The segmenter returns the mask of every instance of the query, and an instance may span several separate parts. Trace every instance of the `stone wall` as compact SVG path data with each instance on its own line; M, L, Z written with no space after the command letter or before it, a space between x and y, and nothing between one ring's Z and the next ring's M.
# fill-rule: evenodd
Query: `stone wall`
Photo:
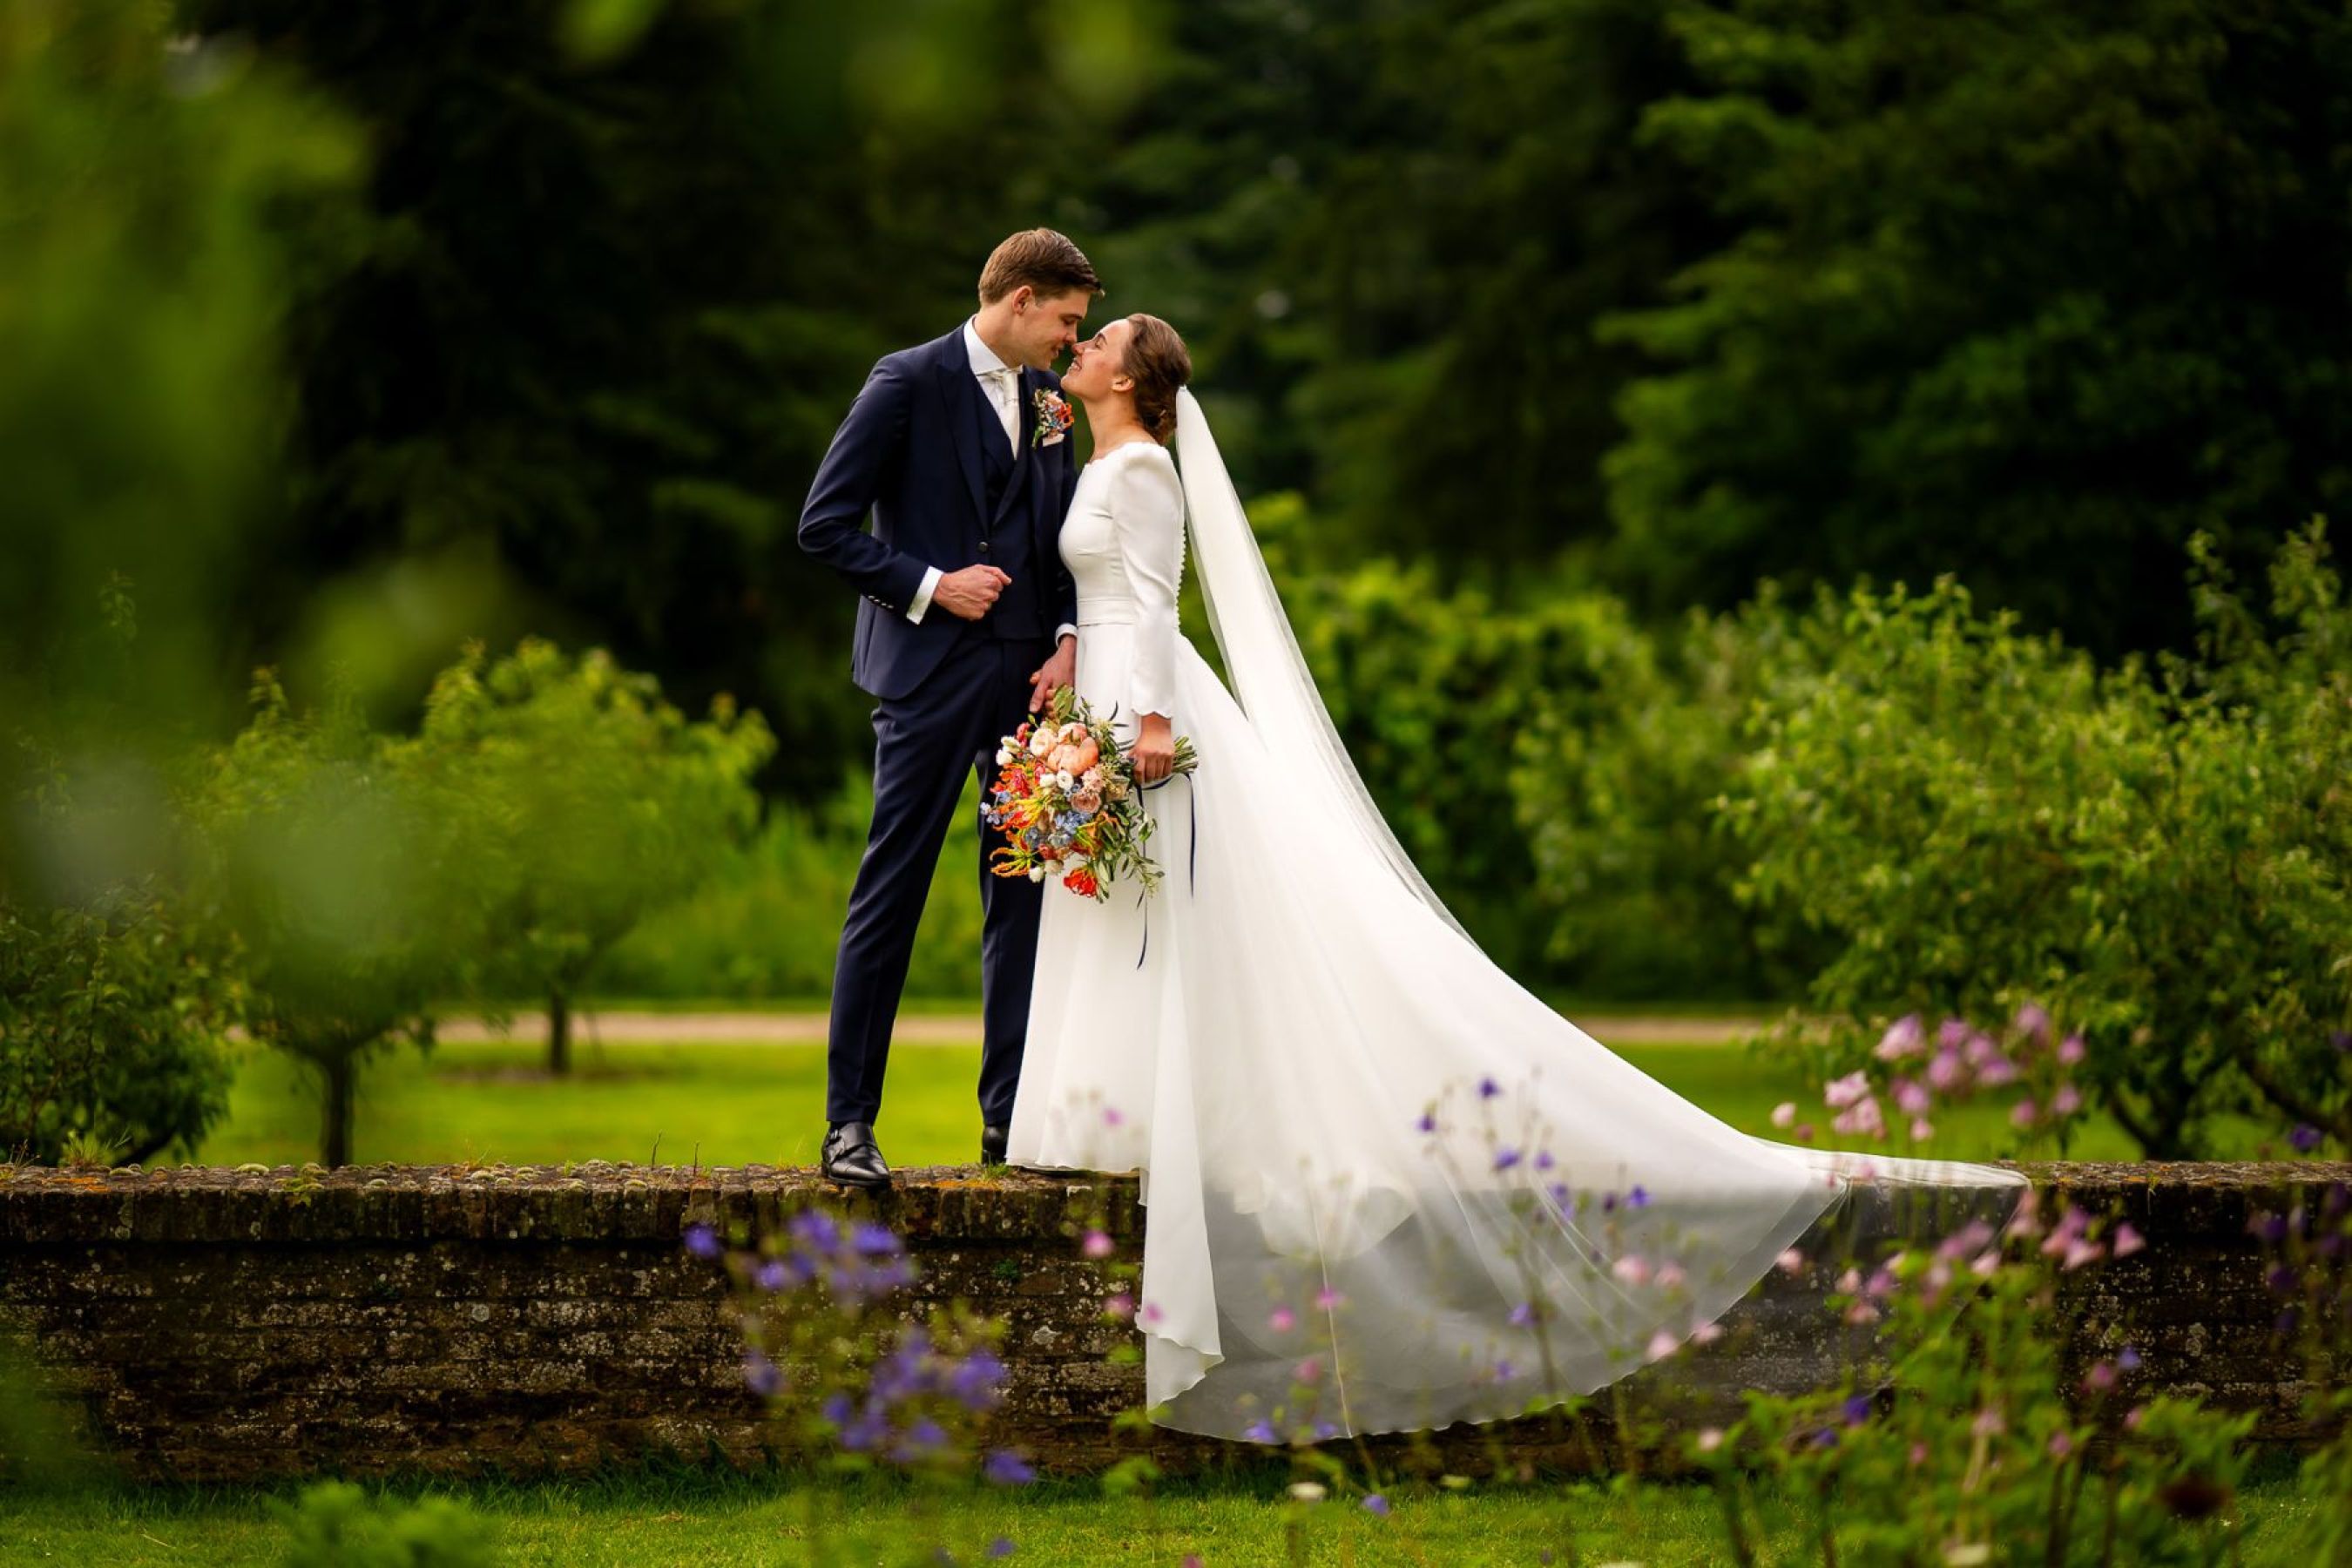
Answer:
M647 1168L594 1163L572 1167L307 1167L87 1172L0 1168L0 1327L28 1337L41 1383L83 1413L88 1437L138 1478L230 1480L293 1474L572 1470L658 1451L756 1463L764 1450L758 1404L745 1392L719 1271L680 1248L688 1225L772 1226L796 1206L845 1196L805 1170ZM909 1238L928 1300L960 1298L1005 1320L1013 1384L1003 1426L1054 1468L1096 1467L1137 1443L1110 1434L1111 1418L1140 1399L1140 1367L1108 1358L1129 1331L1101 1315L1108 1278L1078 1255L1074 1219L1098 1215L1131 1257L1141 1227L1132 1181L908 1171L890 1194L850 1201ZM2032 1166L2036 1184L2127 1214L2150 1242L2137 1256L2069 1278L2068 1356L2084 1364L2128 1339L2145 1353L2144 1380L2261 1412L2266 1436L2294 1436L2301 1384L2274 1351L2263 1254L2247 1224L2284 1184L2352 1180L2352 1166ZM1683 1370L1676 1408L1729 1402L1742 1386L1796 1387L1829 1370L1840 1348L1820 1304L1824 1277L1774 1278L1729 1321L1735 1331ZM1225 1452L1224 1446L1160 1434L1156 1457L1183 1466ZM1517 1450L1565 1459L1556 1431L1528 1427L1507 1437ZM1859 1204L1839 1221L1849 1232L1894 1223ZM1666 1400L1643 1376L1636 1398Z

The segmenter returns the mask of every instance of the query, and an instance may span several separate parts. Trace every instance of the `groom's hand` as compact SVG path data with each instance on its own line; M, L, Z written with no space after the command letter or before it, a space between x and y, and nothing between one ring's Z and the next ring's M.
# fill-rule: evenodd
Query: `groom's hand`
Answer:
M1059 639L1056 650L1032 676L1033 689L1028 709L1032 713L1045 710L1057 688L1075 684L1076 638L1066 635Z
M950 613L968 621L977 620L989 612L1011 579L1003 571L991 565L972 565L942 576L933 593L933 602L945 607Z

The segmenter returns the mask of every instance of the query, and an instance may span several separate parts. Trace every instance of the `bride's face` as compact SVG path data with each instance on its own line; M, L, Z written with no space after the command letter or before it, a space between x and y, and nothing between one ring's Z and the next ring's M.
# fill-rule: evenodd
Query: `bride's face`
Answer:
M1123 369L1125 344L1133 329L1128 319L1120 318L1108 323L1092 338L1076 345L1062 383L1065 391L1082 401L1094 402L1130 390L1131 384Z

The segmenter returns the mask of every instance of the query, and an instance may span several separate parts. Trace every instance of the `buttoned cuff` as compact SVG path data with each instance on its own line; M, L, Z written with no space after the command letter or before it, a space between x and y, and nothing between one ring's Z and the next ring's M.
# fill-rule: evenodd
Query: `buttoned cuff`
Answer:
M906 614L910 622L919 624L930 605L935 589L944 574L937 567L929 567L926 571L922 583Z
M1078 629L1075 624L1064 623L1055 629L1055 639L1057 644L1064 637L1074 637L1077 636Z

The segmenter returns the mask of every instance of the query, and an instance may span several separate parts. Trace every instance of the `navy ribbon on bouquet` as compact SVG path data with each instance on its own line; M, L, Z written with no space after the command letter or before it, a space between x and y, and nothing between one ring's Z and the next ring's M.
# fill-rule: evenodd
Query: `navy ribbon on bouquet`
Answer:
M1197 891L1197 798L1191 773L1172 774L1157 784L1139 786L1145 792L1162 788L1181 777L1186 784L1188 793L1188 891ZM1144 934L1136 967L1139 972L1148 954L1150 932L1149 915L1149 890L1139 889L1139 906L1144 911L1145 922Z

